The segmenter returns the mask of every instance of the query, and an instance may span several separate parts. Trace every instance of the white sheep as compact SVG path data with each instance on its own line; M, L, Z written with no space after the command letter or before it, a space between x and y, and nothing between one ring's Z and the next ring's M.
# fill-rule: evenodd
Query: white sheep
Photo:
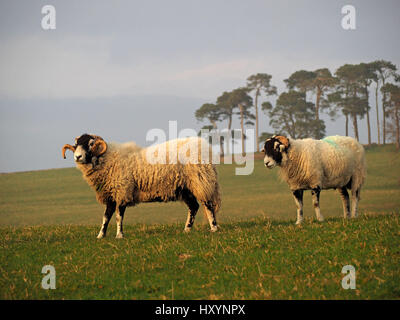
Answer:
M116 210L117 232L116 238L123 238L123 230L122 223L125 210L127 206L133 206L142 202L156 202L183 201L189 207L189 211L184 231L190 231L199 207L198 200L203 206L212 231L218 231L216 215L221 203L220 191L216 167L209 161L204 161L204 154L210 155L211 149L206 140L196 137L173 140L154 146L142 150L134 144L108 144L99 136L84 134L75 140L75 146L67 144L62 148L62 154L65 159L65 150L70 150L74 152L74 159L84 178L96 192L97 200L106 206L101 229L97 238L103 238L106 234L108 223Z
M282 136L274 136L266 141L262 150L265 154L264 161L265 166L270 169L279 165L282 179L287 182L294 196L297 207L297 219L296 224L300 224L303 220L303 190L312 190L312 197L317 219L323 222L323 217L320 212L319 203L319 199L320 191L324 189L338 189L343 203L344 217L350 217L350 206L349 195L346 189L351 189L352 194L351 215L353 218L357 216L357 209L361 188L366 176L366 165L364 147L351 137L335 136L328 137L322 140L306 139L298 140L289 138Z

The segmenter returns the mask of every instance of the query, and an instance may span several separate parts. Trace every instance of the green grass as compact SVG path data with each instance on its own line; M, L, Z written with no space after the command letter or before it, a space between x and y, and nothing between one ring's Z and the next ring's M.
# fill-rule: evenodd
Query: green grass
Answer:
M192 234L182 233L187 210L183 204L148 204L128 209L126 213L125 239L115 240L115 224L110 225L107 239L100 240L95 238L100 226L103 208L96 203L94 195L76 169L65 169L7 174L0 175L0 299L289 299L400 299L400 227L400 157L391 146L367 149L368 174L360 205L360 219L343 221L340 197L335 191L323 191L321 197L321 211L328 219L322 223L315 222L309 192L305 198L305 224L300 227L293 225L296 216L294 203L286 184L277 179L277 170L265 170L261 160L256 160L254 173L249 176L235 176L233 165L219 165L220 180L223 194L223 206L219 217L221 232L211 234L202 215L198 214ZM45 290L41 289L42 267L49 264L55 267L57 275L57 290ZM356 268L357 290L345 290L341 288L342 266L350 264Z
M127 239L119 240L110 237L100 241L94 238L98 227L74 226L7 228L1 230L1 262L0 298L5 299L168 299L244 299L364 299L399 298L400 261L399 215L385 215L372 217L366 216L354 221L328 219L324 224L307 221L303 227L297 227L290 223L260 218L225 225L221 232L212 235L204 225L189 235L182 233L181 225L135 225L126 227ZM56 268L57 290L41 290L41 268L48 263ZM342 267L349 264L354 265L356 272L357 290L345 290L341 288Z

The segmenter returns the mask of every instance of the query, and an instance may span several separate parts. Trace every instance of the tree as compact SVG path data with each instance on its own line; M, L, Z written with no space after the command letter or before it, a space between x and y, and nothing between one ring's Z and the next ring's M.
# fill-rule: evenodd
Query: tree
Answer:
M259 152L259 126L258 105L258 99L263 91L268 96L277 94L277 90L276 87L271 85L271 80L272 76L268 74L264 73L258 73L253 75L252 75L247 78L247 88L251 91L255 91L255 96L254 100L255 112L256 136L256 151Z
M369 63L360 63L360 64L356 66L359 70L358 69L360 76L359 80L363 88L363 91L365 102L364 102L366 118L367 122L368 138L368 145L371 145L371 129L369 111L371 108L369 105L369 87L374 80L376 79L376 74L375 76L373 65Z
M319 134L326 129L322 120L315 120L314 104L306 101L306 93L292 90L281 93L277 100L275 108L268 102L262 104L262 110L268 113L270 120L270 124L274 129L277 132L288 135L295 139L300 138L304 138L312 136L317 130Z
M195 111L195 115L196 119L200 121L204 121L204 119L206 119L210 121L214 129L217 129L217 124L215 122L220 121L221 115L221 113L218 107L214 104L208 103L204 103L200 108Z
M195 116L198 121L204 121L206 118L212 125L212 129L216 135L217 134L218 134L217 124L216 123L221 120L222 116L221 110L220 109L217 105L209 103L204 103L200 108L195 111ZM221 155L223 158L224 154L223 139L219 135L220 150ZM210 126L205 126L201 129L206 129L210 130Z
M334 103L341 108L342 113L345 115L346 121L346 135L348 135L348 121L349 115L352 119L354 134L356 139L359 140L358 124L357 117L363 117L366 109L366 103L364 89L361 83L361 68L355 65L346 64L337 69L335 74L338 79L338 85L335 93L330 96L330 101Z
M328 95L328 100L331 105L335 105L337 109L341 111L341 112L345 117L345 135L348 136L349 134L349 129L348 131L349 125L349 111L347 107L348 102L347 101L347 97L343 96L344 92L343 88L338 86L338 87L337 91L333 92L332 93Z
M310 71L302 70L293 73L289 78L284 80L289 90L293 90L296 89L302 93L304 93L306 96L308 91L312 90L314 87L315 73Z
M315 109L315 120L317 121L321 120L319 115L321 107L321 103L325 93L330 89L335 87L337 80L336 78L332 76L331 72L326 68L321 68L323 69L318 69L314 71L314 75L315 75L314 79L311 83L315 92L316 96ZM324 132L319 133L318 128L313 137L320 140L323 136Z
M251 109L253 105L253 99L249 95L249 89L245 87L241 87L232 91L230 95L231 95L230 100L233 105L238 107L239 112L235 113L240 116L241 130L242 154L245 155L245 142L244 125L251 125L255 124L250 120L255 120L255 116L251 113Z
M315 115L314 118L316 123L320 123L320 111L322 106L326 107L329 106L323 98L326 93L329 89L334 87L336 83L336 78L332 76L331 72L326 68L322 68L314 71L310 71L302 70L294 72L288 79L284 80L290 90L295 89L305 94L306 99L307 101L307 92L312 91L316 96L314 111ZM321 139L324 136L325 132L321 130L321 126L315 126L316 131L312 133L311 136L317 139Z
M237 108L237 105L233 104L231 92L224 91L222 95L217 98L217 105L220 110L221 114L221 119L224 120L228 120L228 136L226 140L227 150L228 154L230 153L229 149L230 143L231 138L232 140L232 154L233 152L233 148L234 140L232 136L233 134L232 129L232 125L233 117L235 113L235 108Z
M378 75L378 68L379 64L378 61L373 62L369 63L371 71L372 71L373 75L372 81L374 81L376 85L375 88L375 102L376 112L377 132L377 137L378 143L380 146L381 142L381 137L380 133L381 133L380 127L379 114L378 95L379 89L379 85L380 81Z
M378 90L378 81L381 83L382 88L385 84L388 78L392 77L397 69L397 67L392 63L388 61L382 60L378 60L371 63L371 64L376 75L378 79L377 83L376 94ZM387 143L386 142L386 120L387 116L386 111L386 92L385 92L383 93L382 94L382 101L383 123L383 144ZM377 97L376 100L377 102Z
M400 86L391 83L387 83L381 87L382 94L387 95L386 108L387 106L386 114L388 118L392 121L394 129L394 134L396 145L396 147L399 151L400 147L400 122L399 124L400 116Z

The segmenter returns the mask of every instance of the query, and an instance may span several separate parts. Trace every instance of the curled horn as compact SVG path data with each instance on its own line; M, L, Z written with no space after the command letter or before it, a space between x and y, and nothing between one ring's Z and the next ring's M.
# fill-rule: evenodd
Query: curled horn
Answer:
M275 139L277 139L281 144L285 146L286 150L288 148L290 144L289 143L289 139L283 136L276 136Z
M101 138L102 137L96 136L96 139L91 149L93 154L97 157L98 157L104 154L107 150L107 146L106 142Z
M75 152L75 147L72 146L68 144L65 144L62 149L62 155L65 160L66 158L65 153L67 149L72 150L70 151Z

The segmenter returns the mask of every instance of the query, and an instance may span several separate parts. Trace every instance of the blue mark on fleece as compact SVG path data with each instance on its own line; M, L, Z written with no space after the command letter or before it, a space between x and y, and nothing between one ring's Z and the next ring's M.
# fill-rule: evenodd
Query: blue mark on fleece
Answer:
M332 140L332 137L327 137L321 140L322 141L323 141L330 144L332 146L336 148L340 147Z

